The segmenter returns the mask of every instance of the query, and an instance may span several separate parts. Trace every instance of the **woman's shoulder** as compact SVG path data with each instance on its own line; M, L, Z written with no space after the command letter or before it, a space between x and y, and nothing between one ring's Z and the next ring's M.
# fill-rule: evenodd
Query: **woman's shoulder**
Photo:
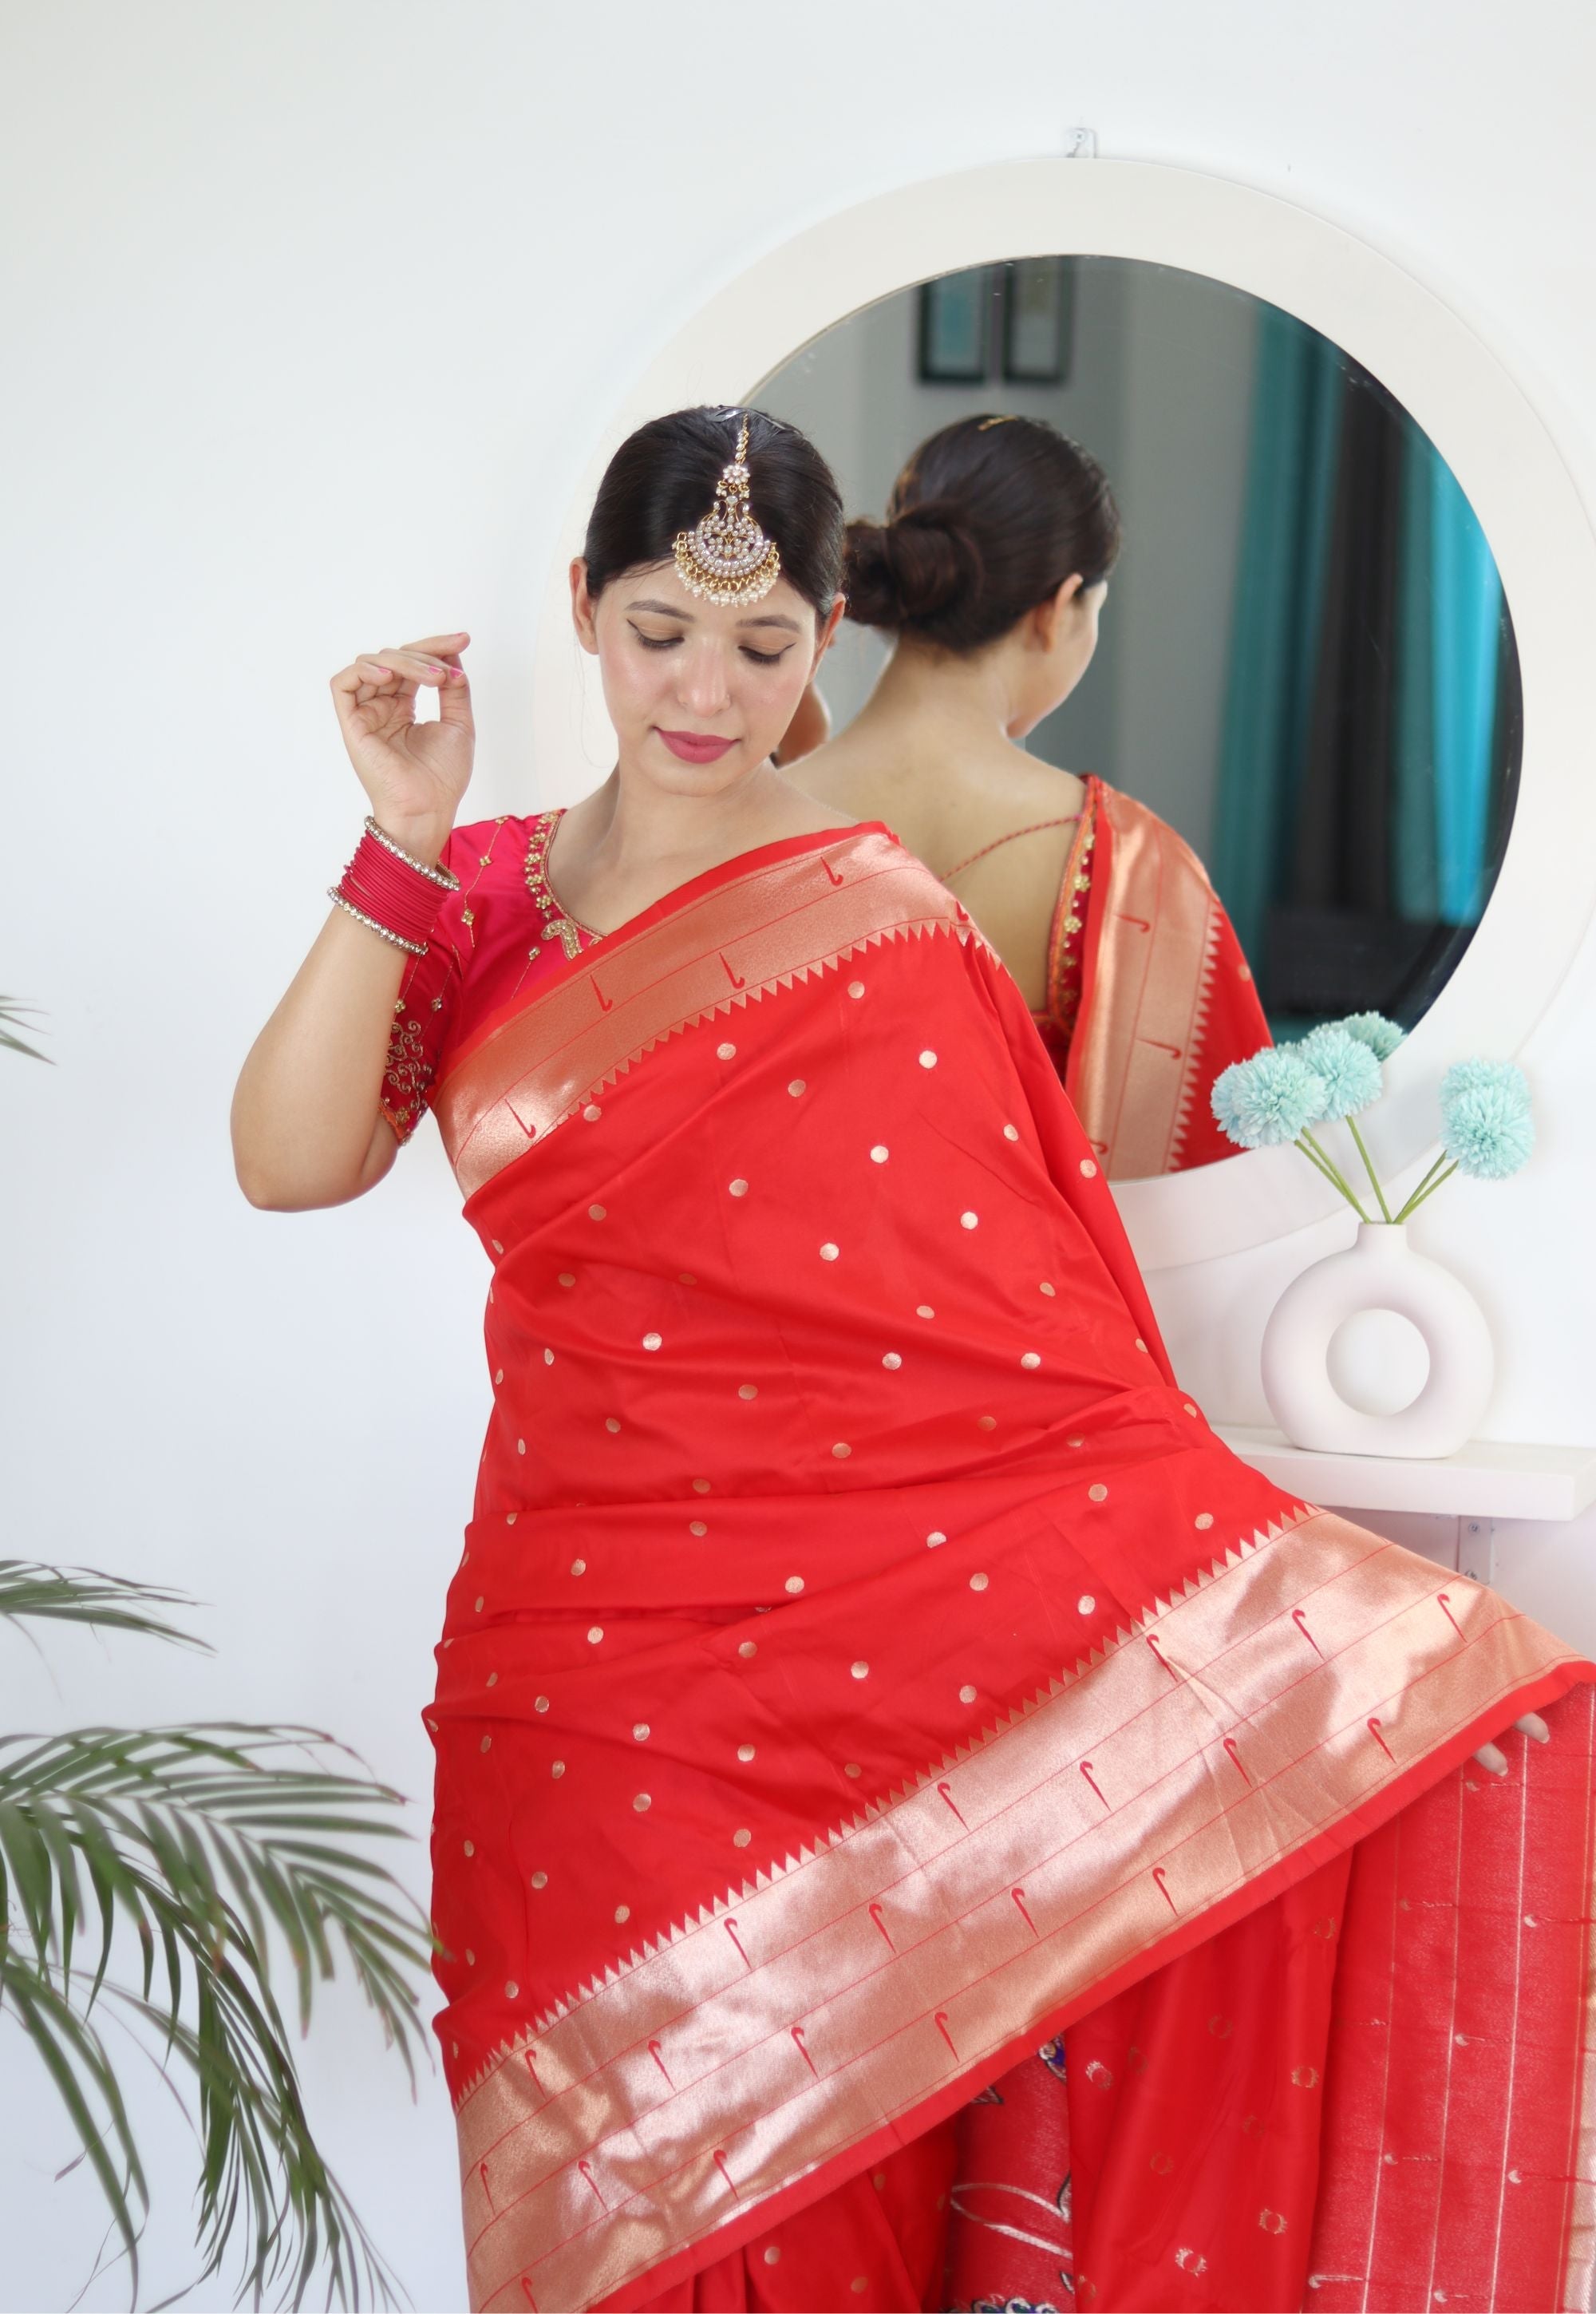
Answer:
M1096 816L1109 826L1110 836L1124 839L1136 835L1157 844L1165 859L1208 885L1211 880L1202 858L1177 829L1149 805L1098 778L1089 782Z

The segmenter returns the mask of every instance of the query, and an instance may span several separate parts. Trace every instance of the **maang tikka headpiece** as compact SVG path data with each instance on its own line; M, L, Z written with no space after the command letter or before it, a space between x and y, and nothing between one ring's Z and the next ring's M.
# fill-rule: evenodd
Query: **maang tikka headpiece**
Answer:
M733 460L723 468L711 508L692 530L677 534L673 551L678 575L690 593L719 604L752 604L763 598L775 584L781 569L779 549L761 529L749 507L750 473L746 462L749 436L748 420L744 416Z

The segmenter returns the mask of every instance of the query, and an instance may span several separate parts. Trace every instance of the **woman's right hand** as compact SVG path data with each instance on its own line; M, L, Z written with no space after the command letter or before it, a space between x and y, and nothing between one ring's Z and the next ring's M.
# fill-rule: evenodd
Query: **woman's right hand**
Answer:
M398 843L429 863L436 861L445 843L472 773L474 729L467 677L458 661L470 636L461 631L415 641L404 647L362 655L331 678L331 688L348 753L378 823ZM424 684L439 689L440 714L437 721L418 722L414 711L418 691Z

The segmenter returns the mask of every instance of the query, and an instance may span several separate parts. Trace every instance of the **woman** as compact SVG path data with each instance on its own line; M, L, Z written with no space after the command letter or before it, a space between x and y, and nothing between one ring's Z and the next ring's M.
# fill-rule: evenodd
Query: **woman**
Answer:
M1234 1153L1212 1119L1208 1093L1220 1070L1270 1041L1248 967L1199 861L1168 826L1125 794L1044 764L1017 744L1073 691L1091 661L1120 531L1111 490L1096 461L1041 420L987 415L957 421L921 444L895 483L886 522L850 524L844 578L849 618L894 635L895 650L865 708L840 737L805 760L800 782L839 810L882 818L964 901L1018 983L1101 1164L1112 1179L1182 1170ZM789 735L783 760L796 760L803 737Z
M1080 2291L1099 2307L1297 2305L1309 2263L1406 2284L1425 2194L1452 2196L1438 2283L1495 2227L1517 2284L1574 2291L1586 2257L1579 2147L1592 1666L1480 1589L1284 1497L1226 1453L1173 1380L1108 1194L1013 983L956 900L878 825L839 825L769 763L839 617L840 505L811 446L758 414L687 411L640 428L610 464L571 582L577 634L598 659L619 752L604 787L569 811L452 827L472 760L463 633L358 658L332 681L344 739L374 813L326 927L244 1067L234 1115L238 1172L256 1205L326 1206L371 1187L431 1107L494 1269L486 1320L494 1407L437 1663L434 1862L444 2064L456 2106L473 2308L939 2307L957 2112L1040 2042L1062 2035L1092 2107L1073 2114ZM1391 1947L1392 1903L1451 1901L1525 1852L1536 1875L1537 2030L1469 2064L1468 2099L1512 2112L1512 2158L1542 2182L1501 2204L1456 2120L1424 2169L1393 2177L1372 2265L1361 2239L1389 2036L1354 2037L1341 2106L1319 2093L1339 1987L1353 2022ZM1448 2029L1483 1955L1498 1997L1528 1957L1490 1921L1410 2019L1403 1974L1384 2013L1405 2029ZM1482 1737L1542 1709L1551 1741L1490 1755L1502 1780L1459 1775ZM1406 2142L1429 2151L1441 2112L1403 2043ZM441 720L412 720L419 686L438 688Z

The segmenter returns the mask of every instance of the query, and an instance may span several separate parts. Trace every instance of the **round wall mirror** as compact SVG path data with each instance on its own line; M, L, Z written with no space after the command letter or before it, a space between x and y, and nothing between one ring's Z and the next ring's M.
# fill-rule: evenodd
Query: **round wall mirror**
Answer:
M911 286L839 321L754 388L760 406L802 427L833 463L850 514L878 519L921 442L957 420L1039 420L1087 447L1108 474L1124 528L1089 667L1022 744L1048 764L1099 777L1172 826L1202 862L1227 914L1277 1043L1330 1018L1374 1010L1412 1029L1466 952L1495 883L1512 815L1522 745L1521 687L1512 622L1491 545L1455 474L1412 412L1346 349L1289 313L1224 281L1147 261L1058 254L985 263ZM844 729L872 691L892 646L879 632L845 623L821 676L833 732ZM1172 1171L1224 1155L1212 1133L1177 1135L1124 1115L1106 1154ZM1028 878L1045 828L989 855L983 876ZM1204 1110L1213 1073L1256 1041L1246 1022L1212 1053L1189 1105ZM1115 941L1146 948L1141 920L1088 928L1105 960ZM1167 1104L1158 1072L1131 1070L1121 1097ZM1087 883L1080 909L1113 905ZM990 833L1005 830L998 796Z
M1450 307L1378 251L1320 217L1241 185L1151 163L1048 160L994 164L876 198L811 227L715 293L645 368L596 439L560 531L537 635L532 738L541 800L566 800L613 759L596 681L570 638L565 574L609 453L645 416L692 402L763 403L805 425L836 467L853 512L877 515L909 451L961 412L1040 414L1091 449L1111 477L1125 527L1090 672L1027 743L1042 761L1097 775L1190 846L1224 903L1276 1031L1347 1011L1381 1009L1411 1026L1366 1132L1385 1179L1396 1182L1433 1152L1439 1075L1466 1052L1516 1053L1548 1005L1589 924L1596 787L1589 773L1588 635L1596 626L1596 542L1573 479L1511 373ZM1117 1202L1142 1264L1152 1270L1260 1247L1337 1211L1334 1191L1287 1149L1116 1180ZM881 665L880 639L849 631L821 676L833 723L845 731Z

